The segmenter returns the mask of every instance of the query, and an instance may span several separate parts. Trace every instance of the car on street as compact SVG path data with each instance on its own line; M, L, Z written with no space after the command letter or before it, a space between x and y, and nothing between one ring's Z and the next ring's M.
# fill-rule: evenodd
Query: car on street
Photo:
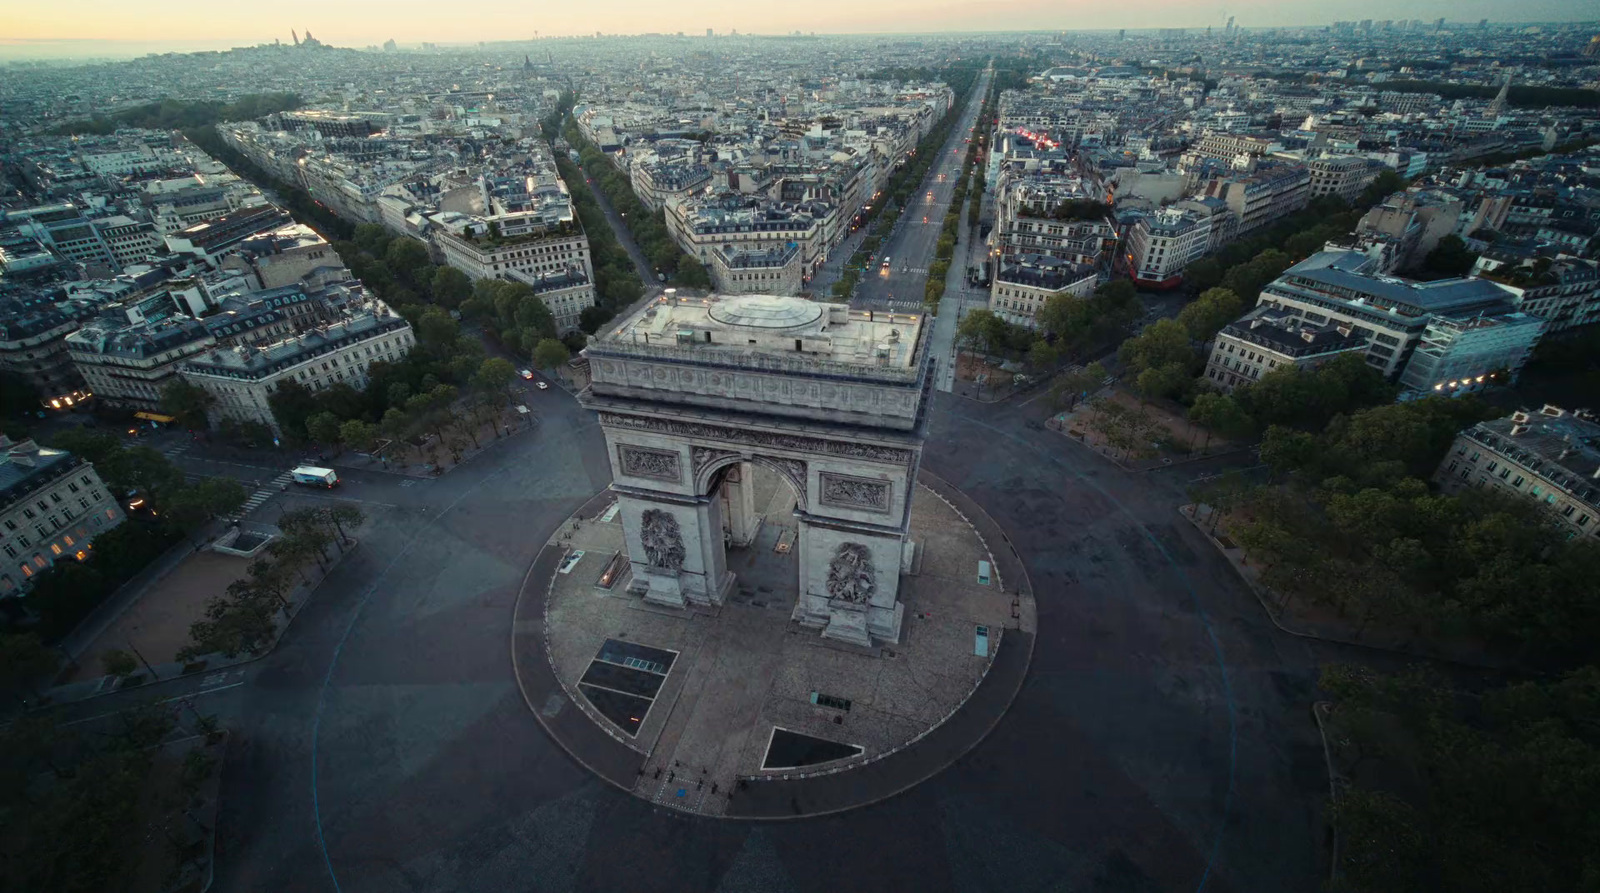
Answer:
M539 381L537 384L538 389L543 390L547 390L549 386L547 382Z
M532 380L534 376L533 372L529 369L523 369L518 371L522 378L526 380Z

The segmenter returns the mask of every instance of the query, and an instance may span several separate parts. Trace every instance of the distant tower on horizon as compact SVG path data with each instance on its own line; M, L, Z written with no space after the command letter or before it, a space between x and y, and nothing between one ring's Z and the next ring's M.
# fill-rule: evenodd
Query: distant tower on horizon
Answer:
M1511 82L1511 76L1508 72L1504 83L1499 91L1488 107L1488 115L1491 117L1497 117L1502 114L1506 106Z
M291 29L292 38L295 46L300 46L300 41L296 29Z

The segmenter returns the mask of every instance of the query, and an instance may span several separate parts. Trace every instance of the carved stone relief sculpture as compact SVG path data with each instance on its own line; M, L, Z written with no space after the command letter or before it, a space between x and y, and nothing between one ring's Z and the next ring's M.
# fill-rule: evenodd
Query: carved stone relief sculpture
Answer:
M668 571L678 571L682 569L686 552L678 522L672 514L663 510L652 509L642 512L640 538L648 566L653 569Z
M829 597L842 602L866 606L876 589L875 573L869 549L863 544L846 542L839 545L829 566L826 587Z
M676 452L652 449L622 444L617 445L619 464L623 473L629 476L676 482L680 480L679 456Z
M823 472L819 474L820 486L820 503L829 506L885 513L889 511L891 503L891 484L886 481Z

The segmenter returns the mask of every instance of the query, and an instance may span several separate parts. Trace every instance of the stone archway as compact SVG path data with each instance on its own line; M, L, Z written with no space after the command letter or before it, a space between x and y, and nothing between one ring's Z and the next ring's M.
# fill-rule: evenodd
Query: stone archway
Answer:
M931 381L925 351L926 333L917 317L876 316L798 299L748 296L659 302L646 308L614 334L587 347L592 377L582 400L596 411L606 438L633 577L632 591L655 603L677 606L721 604L735 583L724 548L724 527L747 533L748 521L725 516L749 508L743 501L725 502L720 491L735 473L742 487L755 464L777 472L796 494L795 554L799 589L794 619L831 637L862 645L899 641L903 608L898 599L900 571L907 565L906 535L922 443L922 415ZM672 567L659 559L682 552L682 564ZM907 340L900 328L909 324L916 335Z

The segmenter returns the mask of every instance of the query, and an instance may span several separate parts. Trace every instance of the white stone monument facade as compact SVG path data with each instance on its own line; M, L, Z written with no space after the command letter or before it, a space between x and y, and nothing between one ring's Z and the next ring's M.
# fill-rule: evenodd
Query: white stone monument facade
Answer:
M761 464L787 482L796 497L799 596L793 618L831 638L863 645L898 641L904 610L898 595L916 473L920 462L925 404L931 379L921 315L868 313L793 297L744 296L704 299L663 299L639 311L586 349L592 381L581 397L597 413L606 438L635 590L654 603L720 605L735 582L724 557L726 544L747 544L756 533L751 470Z

